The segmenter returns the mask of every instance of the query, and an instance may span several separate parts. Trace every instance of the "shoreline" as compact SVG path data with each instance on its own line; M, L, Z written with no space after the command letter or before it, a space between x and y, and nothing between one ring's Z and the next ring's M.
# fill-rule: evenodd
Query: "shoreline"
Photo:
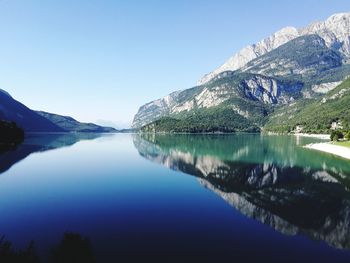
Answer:
M350 148L349 148L342 146L332 144L329 142L325 142L321 143L313 143L303 146L305 148L320 151L331 154L350 160Z
M309 137L321 139L326 140L330 140L330 135L328 134L315 134L299 133L294 133L294 136Z

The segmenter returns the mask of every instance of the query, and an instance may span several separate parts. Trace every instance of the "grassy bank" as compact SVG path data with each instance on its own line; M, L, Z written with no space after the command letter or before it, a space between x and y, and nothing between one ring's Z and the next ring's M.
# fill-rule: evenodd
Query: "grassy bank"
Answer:
M338 142L333 142L333 144L346 147L350 148L350 141L336 141Z

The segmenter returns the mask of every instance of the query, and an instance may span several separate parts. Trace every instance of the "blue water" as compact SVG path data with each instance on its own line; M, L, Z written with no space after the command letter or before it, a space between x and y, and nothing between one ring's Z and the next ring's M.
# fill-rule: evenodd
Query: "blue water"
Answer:
M349 220L338 220L338 210L322 211L320 221L329 219L330 228L322 228L323 222L308 221L303 224L303 214L297 215L295 219L280 207L273 207L280 200L269 200L261 209L250 195L249 200L255 204L253 214L244 212L250 205L244 204L238 208L229 203L223 196L227 192L244 196L249 190L221 191L227 186L199 175L197 169L189 160L184 169L184 160L205 157L204 164L224 161L236 169L246 166L249 155L258 156L256 152L247 152L244 158L228 160L230 154L220 155L217 148L214 152L201 149L202 140L193 146L193 138L183 140L188 152L172 138L168 138L166 143L160 143L155 140L147 140L127 134L85 137L74 135L33 135L14 151L3 153L0 157L3 172L0 176L0 234L13 243L14 249L24 249L33 239L36 250L43 261L48 261L53 247L57 246L67 232L76 233L89 239L97 262L350 262L350 251ZM341 171L329 172L334 178L348 176L347 161L311 151L310 155L319 155L322 161L321 168L328 161L338 167L342 167ZM346 182L337 182L340 194L323 201L338 204L347 202ZM322 183L318 188L312 188L312 193L334 187L335 183ZM333 237L330 233L343 233L344 237L335 242L331 241ZM296 167L302 166L303 170L319 171L314 167L307 167L296 160ZM339 210L342 215L350 211L345 204ZM261 148L254 140L246 146ZM298 170L288 170L288 174L299 176ZM142 148L139 141L146 143L152 150ZM224 139L223 145L227 145L226 140L234 142L238 137ZM236 187L235 182L228 182L230 189ZM209 138L205 143L211 150L211 142ZM283 223L271 222L279 217ZM283 138L289 144L291 139ZM180 155L182 162L175 158ZM291 206L292 211L300 211ZM268 159L278 158L270 155ZM309 176L309 172L300 176ZM277 176L286 176L286 172ZM232 148L232 153L239 149Z

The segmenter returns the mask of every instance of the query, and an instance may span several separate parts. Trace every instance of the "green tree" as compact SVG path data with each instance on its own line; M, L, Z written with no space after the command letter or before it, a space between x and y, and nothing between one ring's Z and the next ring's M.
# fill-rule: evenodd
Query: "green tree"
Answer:
M332 131L330 137L331 141L338 141L340 139L344 138L344 136L342 132L338 130L334 130L336 131Z
M333 141L338 141L339 139L338 133L337 135L336 133L333 137Z
M346 140L350 140L350 130L346 133L345 138Z

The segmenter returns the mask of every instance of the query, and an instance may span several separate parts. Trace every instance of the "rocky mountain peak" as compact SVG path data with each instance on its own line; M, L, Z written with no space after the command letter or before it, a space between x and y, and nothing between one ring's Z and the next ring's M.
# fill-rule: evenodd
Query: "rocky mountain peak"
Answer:
M268 52L295 38L299 36L299 34L298 30L294 27L289 26L283 28L275 33L269 37L263 40L256 45L253 45L258 47L259 46L262 48L266 48L264 53Z
M300 30L300 35L315 34L319 35L321 37L325 40L327 46L338 50L346 56L350 56L350 13L338 13L340 14L335 14L329 17L326 21L318 22L313 23L306 27Z
M346 56L350 58L350 13L340 13L330 16L326 21L316 22L312 23L308 26L299 30L290 26L283 28L265 39L255 44L246 47L241 50L228 59L224 64L212 72L205 75L197 82L197 85L203 85L222 72L227 71L234 71L243 68L249 62L267 53L300 36L315 34L323 38L327 46L330 48L336 49Z
M206 75L197 82L197 85L201 85L206 83L213 78L222 72L227 71L231 71L239 69L246 65L250 61L265 54L295 38L299 36L298 30L293 27L289 26L284 28L283 28L267 38L255 44L248 46L244 48L234 55L226 62L222 66L210 73Z

